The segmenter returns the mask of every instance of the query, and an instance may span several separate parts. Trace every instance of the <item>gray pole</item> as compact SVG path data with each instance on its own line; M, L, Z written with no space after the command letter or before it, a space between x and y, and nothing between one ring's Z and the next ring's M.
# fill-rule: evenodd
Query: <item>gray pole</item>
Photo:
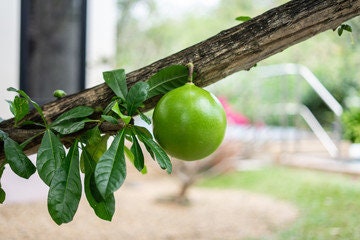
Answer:
M36 101L41 104L54 100L53 91L57 89L61 89L68 93L75 93L83 89L85 85L85 66L86 4L86 0L22 0L21 4L21 25L20 70L20 88L25 91Z

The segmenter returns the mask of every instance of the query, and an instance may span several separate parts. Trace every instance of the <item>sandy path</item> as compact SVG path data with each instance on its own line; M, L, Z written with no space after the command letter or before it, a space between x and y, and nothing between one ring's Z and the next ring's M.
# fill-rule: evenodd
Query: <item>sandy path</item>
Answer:
M170 195L177 190L177 184L174 179L164 174L154 176L150 174L143 176L134 175L130 174L125 184L116 194L116 212L112 222L108 222L98 219L88 205L84 195L74 220L70 223L57 226L51 219L47 211L46 199L30 203L11 203L0 206L0 239L38 239L85 239L89 240L96 239L162 239L167 240L180 239L184 240L189 239L243 239L249 237L259 237L272 234L276 230L286 227L296 219L298 213L296 208L290 204L274 200L266 196L235 190L221 190L194 188L190 189L189 195L192 202L191 206L181 206L171 203L159 203L158 199Z

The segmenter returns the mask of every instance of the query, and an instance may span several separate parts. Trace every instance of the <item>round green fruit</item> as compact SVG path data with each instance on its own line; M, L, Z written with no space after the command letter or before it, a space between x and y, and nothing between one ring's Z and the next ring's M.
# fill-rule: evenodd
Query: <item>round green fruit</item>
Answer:
M169 92L162 97L154 109L153 118L153 131L155 139L164 150L170 155L176 158L189 161L201 159L207 157L217 149L221 143L224 137L227 124L225 112L221 104L215 96L207 91L194 85L193 83L186 83L186 84Z

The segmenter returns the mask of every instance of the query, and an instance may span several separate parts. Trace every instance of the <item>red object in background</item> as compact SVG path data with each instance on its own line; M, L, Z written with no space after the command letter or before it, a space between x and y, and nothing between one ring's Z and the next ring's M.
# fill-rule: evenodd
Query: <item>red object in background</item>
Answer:
M246 125L250 124L250 123L249 119L245 116L239 113L234 111L231 107L226 98L222 97L219 97L219 99L225 111L227 118L228 124L241 125Z

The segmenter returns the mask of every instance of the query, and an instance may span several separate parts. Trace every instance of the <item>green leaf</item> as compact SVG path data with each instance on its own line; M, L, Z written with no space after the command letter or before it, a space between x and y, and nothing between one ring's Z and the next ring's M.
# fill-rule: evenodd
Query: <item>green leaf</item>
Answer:
M102 119L104 119L104 120L113 124L118 124L118 121L115 117L107 115L101 115Z
M80 142L81 142L87 145L97 144L98 140L99 142L101 138L101 132L99 128L99 126L95 126L95 127L88 130L84 133L81 135Z
M111 110L117 114L122 120L125 124L129 124L130 120L131 122L131 117L123 114L120 109L117 101L113 106Z
M8 137L4 137L6 138L3 138L4 143L4 147L5 157L11 168L13 172L17 174L19 176L27 179L36 171L36 167L34 165L27 156L23 153L22 149L19 144L10 138Z
M44 124L38 123L30 120L26 120L20 125L24 126L29 125L33 125L45 128L46 126Z
M125 70L123 69L119 69L115 70L103 72L103 77L106 83L112 90L115 94L115 95L119 97L120 99L125 100L126 96L128 92L126 80Z
M135 157L134 155L128 147L124 146L124 151L126 156L131 163L135 166L134 161L135 163ZM146 174L147 172L147 168L145 164L143 168L140 172L143 174Z
M343 32L343 28L341 27L339 27L338 30L338 35L341 36Z
M346 24L342 24L341 27L343 30L350 32L352 32L352 27L350 25Z
M139 114L141 119L145 122L150 125L151 123L151 119L143 113L140 111L138 111Z
M87 145L82 149L85 151L89 153L91 157L95 162L95 164L96 164L107 149L107 144L109 137L109 135L105 135L101 136L101 133L98 127L98 126L95 127L89 130L82 136L82 141ZM83 155L82 153L80 160L80 164L82 172L85 172L84 167L84 162Z
M0 204L1 204L5 201L6 195L5 191L3 190L1 184L1 180L0 183ZM0 181L2 176L2 175L5 168L4 165L2 166L0 166Z
M124 152L126 157L133 163L134 163L135 158L133 154L129 148L125 145L124 148Z
M110 136L108 135L101 135L101 132L98 126L97 126L85 132L85 136L87 137L86 145L85 149L95 161L97 163L101 157L107 149L107 143Z
M151 132L147 129L144 127L136 126L136 131L141 131L143 135L144 134L147 138L151 138L151 139L153 138ZM152 159L156 160L155 159L155 156L151 148L145 144L145 147L149 154L151 155Z
M85 118L93 114L94 110L93 108L86 106L79 106L65 112L62 114L50 125L51 129L52 129L64 135L70 134L78 131L84 128L85 127L85 123L89 122L93 121L92 120Z
M147 168L145 164L144 167L141 171L142 174L147 174Z
M28 100L22 97L16 96L15 95L14 101L8 101L8 102L10 105L10 110L14 116L15 124L16 125L17 125L19 121L25 117L29 112L29 104Z
M103 198L97 188L95 180L94 173L96 165L96 161L92 158L89 152L84 148L82 155L83 155L85 170L84 185L84 189L86 197L90 205L93 209L96 215L100 218L106 220L111 221L112 218L115 211L115 201L114 194L110 194L106 199Z
M188 81L188 69L186 66L180 65L172 65L170 66L162 69L152 76L147 82L149 85L149 90L148 99L158 95L161 95L166 93L173 89L174 89L183 85Z
M86 197L90 205L93 209L96 215L100 218L104 220L111 221L115 211L115 198L113 193L104 199L101 196L97 188L95 181L94 173L90 174L85 174L84 184ZM99 201L96 197L93 196L97 195L101 197Z
M144 167L144 158L142 150L140 145L137 139L136 134L136 132L133 127L131 132L132 140L132 145L130 149L134 156L134 165L138 171L142 171Z
M50 214L52 218L58 225L69 222L72 220L77 210L80 201L82 189L79 167L79 158L78 141L75 141L71 147L65 159L62 163L59 169L56 171L52 181L51 182L49 191L48 196L48 209Z
M45 132L39 132L39 133L34 135L31 137L27 139L23 142L20 144L20 147L23 149L36 138L43 134Z
M82 120L77 119L79 120L73 120L63 121L55 125L53 125L52 124L51 129L61 134L66 135L76 132L84 128L86 123L88 122L92 122L94 120L88 119L80 119Z
M24 91L16 89L12 87L11 87L6 90L16 92L22 96L26 99L27 99L27 101L31 103L37 111L42 119L45 125L47 125L47 121L40 106L27 95Z
M89 152L90 153L92 158L97 162L99 161L102 155L106 152L107 148L107 144L109 136L110 135L105 135L101 137L101 139L96 143L98 144L92 144L86 147L86 148Z
M239 21L244 22L248 21L252 19L250 16L240 16L235 19L235 20Z
M6 198L6 194L4 190L2 188L0 183L0 204L2 204L5 200Z
M172 165L169 157L163 149L154 141L152 137L150 137L146 134L144 132L140 127L135 126L134 129L136 133L136 134L143 143L154 153L156 160L161 168L166 170L169 174L172 172Z
M346 24L342 24L338 27L337 31L338 29L338 35L341 36L344 30L345 31L352 32L352 27L350 25Z
M0 180L5 169L5 164L4 162L1 166L0 164Z
M143 102L147 99L149 90L149 84L145 82L137 82L137 83L133 85L130 89L126 98L127 112L129 116L133 116L137 111L138 108L143 105Z
M65 151L63 146L59 138L49 129L45 131L45 132L40 145L37 156L36 164L40 178L50 187L51 182L56 171L60 166L62 161L65 157Z
M96 184L101 195L105 199L119 188L123 183L125 179L126 175L126 166L124 152L125 128L121 129L114 139L109 148L101 157L98 162L96 166L95 173L95 178Z
M51 125L54 126L58 125L64 122L68 122L70 120L79 119L84 118L90 116L94 112L93 108L86 106L78 106L67 111L60 115Z
M117 100L119 99L114 99L116 100L112 100L106 107L103 112L103 114L104 114L108 115L110 112L115 103L117 103Z

